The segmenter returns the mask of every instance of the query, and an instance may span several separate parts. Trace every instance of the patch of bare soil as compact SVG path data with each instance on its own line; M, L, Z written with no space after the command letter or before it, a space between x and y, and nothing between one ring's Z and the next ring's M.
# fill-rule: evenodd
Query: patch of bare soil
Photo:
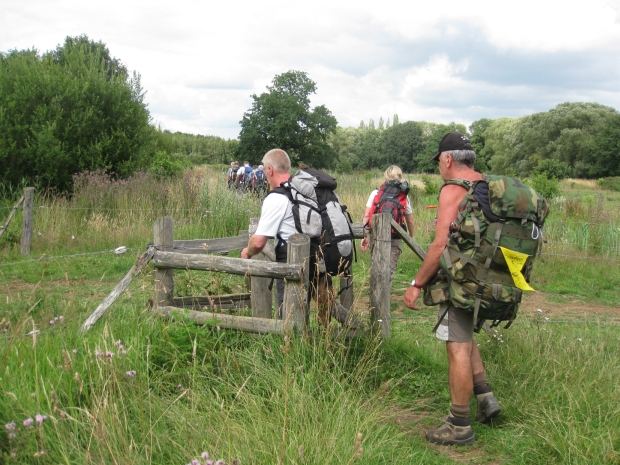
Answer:
M594 315L611 319L611 320L620 321L620 306L606 306L589 303L574 299L559 303L551 301L543 292L534 292L525 296L521 305L520 311L524 314L536 314L538 309L542 310L545 315L550 316L561 317L567 319L584 319L590 316Z

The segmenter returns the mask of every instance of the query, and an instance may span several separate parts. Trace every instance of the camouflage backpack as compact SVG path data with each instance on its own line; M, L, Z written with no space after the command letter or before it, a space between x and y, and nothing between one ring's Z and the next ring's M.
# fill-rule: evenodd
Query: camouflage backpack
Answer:
M473 182L460 179L447 180L444 185L455 184L469 190L460 206L457 218L450 226L450 234L447 246L443 251L438 275L425 289L424 301L428 306L448 302L451 306L473 312L474 323L479 319L492 320L495 326L501 321L508 321L506 327L510 326L517 313L523 290L533 290L528 283L534 259L542 247L542 228L548 212L547 202L531 188L514 177L488 175L482 180Z

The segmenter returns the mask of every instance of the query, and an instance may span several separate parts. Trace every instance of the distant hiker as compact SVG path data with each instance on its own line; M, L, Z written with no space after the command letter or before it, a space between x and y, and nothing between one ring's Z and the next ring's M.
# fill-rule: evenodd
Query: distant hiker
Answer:
M372 218L375 213L389 212L398 224L405 226L410 236L413 236L414 224L412 207L408 196L409 188L408 184L403 178L403 174L401 168L395 165L390 165L384 173L384 182L379 188L372 191L367 201L362 223L364 227L364 237L361 242L361 249L364 251L368 250L370 244L369 235L369 231L372 224ZM392 279L397 267L397 263L402 251L401 248L401 240L397 232L392 230L391 250L390 259L390 279Z
M247 163L248 162L244 162L244 164L239 166L236 173L236 178L235 182L237 187L239 187L242 183L243 185L243 180L245 172L245 163Z
M231 162L230 166L227 171L227 187L230 188L234 187L236 178L236 174L238 169L238 163L234 161L232 162Z
M266 192L268 188L267 180L266 179L264 170L264 166L261 164L252 172L252 190L257 193Z
M451 400L450 414L442 425L427 432L426 437L430 442L447 445L472 443L475 437L471 424L469 404L473 391L477 400L477 421L488 423L501 412L501 408L488 383L481 355L477 345L473 340L473 333L479 331L485 320L510 322L515 318L523 289L531 289L527 283L533 259L542 244L542 226L548 210L545 201L532 190L516 179L502 176L485 176L474 170L475 153L467 137L457 132L445 134L434 157L444 182L440 192L434 239L420 268L404 296L404 303L413 309L423 289L425 305L440 305L438 322L435 328L437 338L446 342L448 358L448 375ZM512 268L512 256L522 259L516 272Z
M265 175L271 191L264 199L258 224L255 234L250 237L248 246L241 251L241 258L250 258L260 252L271 238L276 238L276 262L287 262L287 242L292 235L301 232L311 237L310 259L309 264L310 286L308 300L312 296L317 299L319 311L319 322L324 325L328 323L334 304L331 277L328 273L332 265L328 259L328 254L322 255L323 248L320 240L326 221L321 218L336 206L335 202L318 212L315 189L321 181L309 173L303 171L292 177L290 176L291 162L287 153L280 149L274 149L267 152L262 159ZM335 269L351 265L346 260L352 255L352 237L349 230L349 235L342 233L330 244L334 251L329 256L339 256L342 260L336 260ZM284 285L283 280L277 280L277 295L279 306L283 303ZM298 202L301 195L314 195L314 200ZM345 228L340 224L332 225L332 234ZM349 256L341 256L336 253L340 249ZM301 216L303 216L303 228L299 225ZM304 181L313 179L313 186ZM305 229L306 225L315 231ZM349 250L345 250L348 241ZM314 207L309 207L313 201Z
M252 168L248 161L244 161L242 166L239 167L237 171L237 177L236 182L237 188L243 191L247 190L250 184L252 172Z

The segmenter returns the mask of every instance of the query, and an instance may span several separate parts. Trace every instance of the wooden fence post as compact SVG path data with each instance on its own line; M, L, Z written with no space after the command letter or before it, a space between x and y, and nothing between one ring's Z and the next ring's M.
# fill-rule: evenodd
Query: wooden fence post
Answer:
M32 230L32 224L34 192L34 187L28 187L24 189L23 212L23 221L22 234L20 246L21 255L29 255L31 250Z
M296 330L300 332L305 332L308 321L308 304L307 293L309 282L309 270L310 240L308 236L300 234L294 234L288 239L287 260L288 264L303 264L303 270L301 281L285 280L285 284L283 308L283 318L286 331Z
M391 243L391 220L392 216L389 212L373 216L372 233L373 231L372 239L374 243L372 250L372 257L370 273L370 295L371 317L371 326L375 331L380 330L381 336L385 339L389 338L391 333L390 294L390 265Z
M272 318L272 313L273 295L270 286L274 279L270 278L252 276L250 280L251 304L252 316L263 318ZM249 236L254 234L258 225L258 218L251 218L248 230ZM267 261L269 260L265 254L262 252L251 258L253 259Z
M155 285L154 306L167 306L172 305L174 285L173 277L174 269L161 269L157 268L155 272ZM171 217L167 216L162 218L157 219L154 225L154 245L157 250L172 250L173 246L173 221Z

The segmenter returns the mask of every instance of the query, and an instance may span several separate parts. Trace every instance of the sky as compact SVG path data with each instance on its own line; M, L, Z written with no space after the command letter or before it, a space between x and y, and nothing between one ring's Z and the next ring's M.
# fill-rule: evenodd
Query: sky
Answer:
M67 36L87 35L91 40L104 42L113 57L119 59L129 70L139 73L153 124L167 130L232 138L239 136L239 121L252 104L252 95L265 92L275 76L289 70L305 71L318 87L311 105L326 105L343 127L357 127L362 120L399 117L400 123L408 120L469 124L480 118L516 117L550 109L559 103L583 101L600 103L620 110L620 0L496 0L368 1L222 0L218 1L100 0L0 0L0 52L33 48L43 53L63 44Z

